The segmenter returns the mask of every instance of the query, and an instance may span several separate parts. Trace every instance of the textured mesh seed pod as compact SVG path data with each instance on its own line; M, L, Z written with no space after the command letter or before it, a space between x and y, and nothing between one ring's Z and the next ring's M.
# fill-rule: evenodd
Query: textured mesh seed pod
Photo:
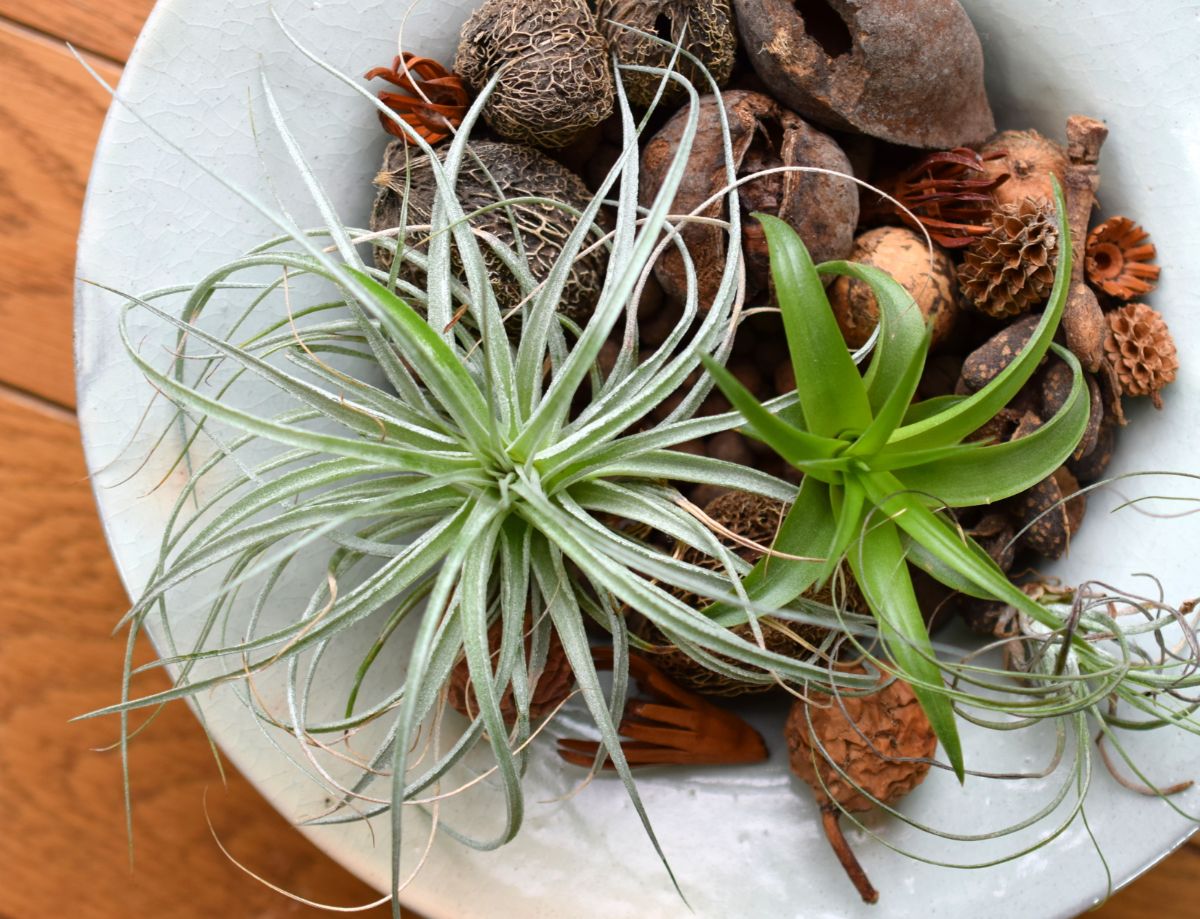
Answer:
M1019 204L1028 197L1053 200L1053 176L1063 186L1068 166L1067 148L1035 131L1008 130L995 135L979 150L987 176L996 177L1007 174L1009 179L993 191L997 205Z
M982 312L998 318L1020 315L1047 299L1053 283L1058 250L1059 236L1055 215L1049 203L1042 199L1027 198L1019 203L1001 206L993 215L991 232L977 240L965 252L964 259L958 270L958 277L964 298Z
M1160 267L1149 263L1157 256L1155 246L1149 242L1149 234L1141 227L1128 218L1117 216L1109 219L1091 230L1088 236L1086 247L1086 268L1088 280L1109 295L1127 301L1144 295L1155 289L1160 271Z
M532 196L548 198L581 211L592 198L580 178L542 153L521 145L484 141L471 143L459 175L455 191L466 214L504 199ZM428 156L413 157L401 141L393 141L386 149L382 170L375 181L380 186L370 219L370 228L376 232L399 226L407 181L407 227L427 224L431 219L437 186ZM545 280L577 220L570 212L547 205L517 204L505 210L493 210L471 220L471 227L491 235L515 250L514 220L521 228L521 241L534 279ZM589 316L602 284L606 261L604 250L600 249L575 261L562 296L559 311L579 321ZM501 309L513 307L524 298L519 282L483 241L480 245ZM376 246L375 261L383 271L391 269L392 253ZM423 287L423 274L406 264L400 276ZM406 244L424 250L425 231L406 233ZM519 316L509 320L510 331L519 327Z
M1133 303L1106 314L1109 330L1105 340L1105 350L1107 358L1114 368L1121 387L1122 394L1132 396L1150 396L1156 407L1162 408L1160 390L1174 380L1179 366L1175 344L1165 322L1159 313L1145 304Z
M730 0L598 0L597 17L601 30L621 64L666 68L671 64L672 49L652 40L645 33L681 45L684 50L700 60L718 85L724 85L732 72L737 46ZM626 71L620 74L627 94L632 103L643 106L651 104L662 82L661 75ZM675 61L676 71L703 91L709 86L699 69L687 58L680 56ZM667 103L682 99L685 90L678 82L671 80L666 84L662 102Z
M554 149L568 144L583 131L603 121L613 111L614 89L610 58L605 41L585 0L486 0L463 25L453 70L475 91L480 91L501 67L506 67L484 109L484 118L497 133L508 139Z
M532 720L539 720L547 715L570 694L575 682L573 674L557 632L551 631L544 666L534 685L530 701L530 716ZM455 664L451 671L447 687L447 702L455 710L469 718L474 718L479 712L467 661L463 656ZM509 685L500 700L500 710L506 724L510 726L516 722L517 711L513 691ZM502 624L498 621L489 628L488 641L494 668L501 644ZM527 665L531 647L530 624L527 619L524 645Z

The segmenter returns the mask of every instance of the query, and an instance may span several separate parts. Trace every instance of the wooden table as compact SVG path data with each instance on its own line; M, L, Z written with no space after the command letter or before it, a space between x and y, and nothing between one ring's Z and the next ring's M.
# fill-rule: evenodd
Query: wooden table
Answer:
M115 725L97 722L68 725L68 718L111 702L117 694L123 644L108 633L127 603L101 534L78 443L72 369L72 271L80 205L107 99L65 50L64 40L83 50L104 74L116 78L153 0L0 0L0 573L0 827L0 919L125 919L196 919L325 915L270 891L241 872L220 853L205 824L204 793L215 830L232 853L266 878L304 897L344 906L367 902L375 895L303 839L235 773L223 788L213 758L193 717L182 707L170 708L132 748L136 859L131 872L126 851L118 760L112 752L94 752L115 739ZM1200 847L1188 846L1101 908L1101 919L1180 919L1195 916L1200 898Z

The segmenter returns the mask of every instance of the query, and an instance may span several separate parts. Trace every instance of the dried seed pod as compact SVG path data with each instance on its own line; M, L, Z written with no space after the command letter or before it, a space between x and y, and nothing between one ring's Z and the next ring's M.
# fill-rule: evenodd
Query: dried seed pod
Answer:
M1063 361L1054 359L1042 376L1041 385L1043 415L1047 420L1057 413L1066 403L1073 385L1073 375L1069 366ZM1099 384L1094 376L1085 372L1084 379L1089 391L1089 418L1087 427L1073 456L1080 459L1094 449L1104 415L1103 399Z
M912 295L926 320L933 320L932 348L945 342L953 329L958 310L957 304L954 263L945 252L935 247L931 253L923 237L910 229L899 227L878 227L857 236L848 260L873 266L887 273ZM842 276L836 278L829 289L829 300L845 339L851 347L862 347L879 321L879 307L871 287L863 281Z
M484 118L496 132L507 139L554 149L568 144L583 131L603 121L612 112L614 96L613 76L606 43L585 0L486 0L464 23L453 68L476 93L503 67L503 72L484 108Z
M1015 535L1016 527L1011 515L1002 511L993 511L984 515L974 526L968 528L964 531L979 544L1004 572L1009 572L1015 559L1016 549Z
M1080 458L1070 460L1067 465L1069 469L1078 481L1084 484L1090 484L1103 478L1111 460L1115 444L1115 423L1105 423L1100 426L1094 447Z
M597 0L597 18L601 30L621 64L665 68L672 64L672 49L652 40L645 33L681 46L683 50L701 61L711 77L722 87L732 72L737 46L731 0ZM662 83L661 75L626 71L620 75L629 99L636 105L650 106ZM708 89L708 82L693 62L681 55L675 61L675 70L701 90ZM666 103L681 99L686 92L676 80L666 82L662 101Z
M885 4L860 0L735 0L739 31L755 71L785 105L828 127L857 131L895 143L926 148L948 148L979 144L994 131L994 122L984 89L982 48L973 27L957 0L894 0Z
M1080 525L1086 506L1086 496L1080 495L1064 500L1078 490L1078 482L1066 467L1061 467L1052 474L1012 500L1014 509L1024 530L1020 538L1020 545L1031 549L1044 557L1057 559L1067 551L1070 538Z
M1160 267L1149 263L1157 256L1155 246L1148 241L1149 235L1144 229L1128 218L1119 216L1110 218L1093 229L1088 236L1086 246L1086 268L1088 280L1107 294L1120 300L1127 301L1144 296L1155 288L1160 272Z
M483 141L470 143L470 156L465 157L456 186L458 198L467 214L512 197L537 196L558 201L577 211L586 207L592 197L580 179L562 166L536 150L520 145ZM418 226L431 221L437 186L428 156L412 157L401 141L393 141L386 149L382 170L375 180L379 187L370 220L373 232L397 228L407 192L407 226ZM577 219L570 212L544 204L516 204L507 209L490 211L470 221L472 228L486 233L515 248L512 214L523 229L521 241L534 279L546 279ZM601 248L574 262L558 311L580 321L591 313L602 283L607 258ZM480 244L501 309L514 307L525 298L518 281L486 243ZM385 271L391 268L392 254L378 245L375 250L376 264ZM407 244L423 250L426 233L417 231L408 235ZM406 265L400 276L421 283L420 273ZM519 319L513 319L509 326L519 327Z
M932 728L909 685L895 679L872 694L860 696L841 695L830 700L826 706L797 701L791 709L785 728L791 770L810 786L822 812L823 827L841 863L865 902L875 902L878 897L838 827L840 809L855 812L870 810L877 801L892 804L911 791L925 779L938 744Z
M1017 204L1002 205L992 216L992 231L978 239L966 250L958 275L964 298L982 312L995 317L1015 316L1027 311L1047 298L1053 285L1059 240L1058 226L1052 209L1046 200L1028 198Z
M544 664L539 674L530 674L531 694L529 712L531 720L539 720L549 714L570 694L575 682L573 673L560 640L556 632L551 631ZM452 668L447 686L447 702L454 709L468 718L477 717L479 711L466 657L461 657ZM511 727L516 722L517 710L513 691L509 685L500 700L500 710L506 724ZM502 637L502 623L497 620L488 630L488 641L493 667L499 654ZM532 640L527 619L524 641L526 660L531 652Z
M1019 204L1027 198L1053 200L1052 176L1064 185L1068 164L1067 151L1063 146L1032 130L1022 131L1010 130L999 133L988 141L980 150L985 173L992 177L1008 174L1008 180L994 190L997 205Z
M1009 364L1029 341L1040 320L1040 315L1030 315L1002 329L986 342L967 356L963 364L962 379L969 391L977 391L987 384Z
M460 78L434 60L405 52L393 59L392 67L376 67L365 74L365 80L380 78L405 91L404 93L378 92L378 99L404 120L423 140L432 145L446 139L453 129L459 126L469 106L469 98ZM408 134L381 111L379 117L382 128L389 134L408 142Z
M1021 416L1009 437L1010 441L1018 440L1031 434L1044 425L1043 419L1036 413L1032 411L1026 411Z
M698 114L699 129L671 209L676 214L689 214L726 185L725 160L719 106L723 105L728 120L733 152L733 165L739 178L778 166L814 166L848 174L851 168L845 155L833 140L760 93L732 89L721 96L701 96ZM800 234L815 261L843 258L850 252L858 216L858 197L852 182L837 176L789 171L759 178L740 187L748 293L765 290L770 280L766 244L758 224L747 216L757 210L781 217ZM692 223L680 232L695 265L700 306L707 310L719 286L726 250L726 232L718 227ZM649 205L661 186L687 123L688 111L681 111L671 118L642 150L641 203ZM683 257L671 246L656 262L655 272L667 295L682 300L687 293ZM727 202L722 196L700 214L707 217L724 217Z
M1161 389L1174 380L1179 366L1175 344L1161 314L1144 304L1133 303L1106 314L1109 330L1104 342L1106 357L1115 369L1122 394L1132 396L1150 396L1156 408L1162 408Z

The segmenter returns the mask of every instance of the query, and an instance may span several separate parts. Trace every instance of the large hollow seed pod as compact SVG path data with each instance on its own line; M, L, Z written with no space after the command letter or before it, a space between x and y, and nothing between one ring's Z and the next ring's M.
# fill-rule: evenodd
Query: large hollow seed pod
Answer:
M727 185L720 115L722 103L729 123L735 172L739 178L780 166L817 167L848 175L852 169L846 156L833 140L761 93L736 90L700 98L698 129L683 178L671 208L674 214L689 214ZM853 182L840 176L792 171L764 176L739 187L748 293L752 295L768 288L770 264L760 226L747 215L758 210L787 221L801 236L816 262L844 257L850 252L858 213L858 196ZM680 232L695 265L700 306L707 310L719 286L726 253L726 231L716 226L691 223ZM642 153L641 203L649 205L660 188L679 145L689 113L681 109L648 143ZM681 298L686 295L686 277L683 258L672 245L655 264L656 276L670 297ZM701 212L699 216L720 218L728 215L723 195Z
M981 144L994 130L994 122L984 89L982 49L977 34L958 0L735 0L738 28L754 69L783 104L823 125L837 129L857 131L895 143L925 148L948 148Z
M540 152L521 145L483 141L471 143L456 185L457 198L466 214L506 199L535 196L557 201L578 212L586 207L592 197L579 177ZM515 221L521 228L521 242L533 278L539 282L548 276L578 218L571 211L545 204L522 203L480 214L470 222L473 230L496 238L516 251ZM373 232L399 227L405 193L407 197L407 228L427 225L432 215L436 192L433 168L428 156L413 156L401 141L393 141L386 150L382 169L375 181L379 188L370 219ZM600 248L575 261L561 298L558 312L580 321L590 314L602 284L606 261L605 249ZM519 282L482 237L479 244L501 309L513 308L525 298ZM405 243L423 252L428 230L415 229L405 233ZM376 264L383 270L390 270L393 254L382 246L375 247ZM423 281L422 273L405 264L400 276L419 284ZM509 321L512 328L519 327L519 316Z
M598 0L597 17L601 30L621 64L644 66L667 69L671 64L673 50L648 37L653 36L676 45L700 60L717 84L723 86L732 72L737 46L731 0ZM624 70L620 75L629 98L635 105L650 106L662 83L662 75ZM675 70L703 92L710 87L701 70L681 54L675 60ZM663 102L674 102L684 97L685 90L676 80L668 80L664 88Z
M893 679L873 694L853 696L846 694L828 700L828 704L809 704L799 699L792 707L785 728L791 770L810 786L821 810L823 827L836 855L865 902L876 902L879 897L843 836L838 821L841 808L852 813L870 810L877 800L891 805L924 781L937 745L936 737L909 684Z
M947 253L935 246L931 252L924 238L910 229L898 227L880 227L861 234L856 240L848 260L877 267L895 279L914 299L926 320L933 321L932 348L946 341L953 329L958 311L956 269ZM862 281L841 275L830 286L829 300L848 345L857 348L865 344L879 320L879 307L875 296L869 285Z
M614 96L613 76L607 45L585 0L486 0L463 25L453 70L477 93L503 68L503 72L485 106L484 116L490 126L504 138L553 149L567 145L583 131L603 121L612 112Z

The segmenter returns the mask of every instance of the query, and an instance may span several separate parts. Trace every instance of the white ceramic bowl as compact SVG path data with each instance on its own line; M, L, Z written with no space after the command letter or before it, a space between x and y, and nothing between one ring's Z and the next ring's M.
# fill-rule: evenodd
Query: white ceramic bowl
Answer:
M1107 119L1113 131L1102 160L1104 212L1133 214L1155 233L1164 281L1150 301L1167 315L1185 363L1161 415L1140 408L1116 458L1116 469L1196 469L1200 388L1192 368L1200 343L1194 295L1200 280L1200 118L1196 3L1000 3L965 0L986 48L991 97L1002 127L1032 126L1059 135L1066 114L1079 111ZM789 777L777 733L780 711L755 714L776 751L770 763L747 768L643 776L640 789L695 915L714 917L972 916L978 918L1073 916L1105 895L1106 873L1080 820L1037 853L1002 866L966 872L936 867L896 855L857 831L849 835L884 899L874 910L859 903L820 834L811 798ZM120 82L122 97L171 138L236 182L260 187L263 168L248 125L249 100L259 100L258 70L266 69L298 139L349 222L364 222L383 137L364 102L299 57L270 19L268 0L160 0ZM576 796L556 802L575 782L544 745L533 757L527 823L516 842L494 853L474 853L443 837L403 901L434 919L687 916L617 783L601 779ZM133 291L189 281L272 233L259 215L153 138L119 106L113 107L98 148L80 241L78 275ZM118 343L115 297L80 285L77 306L79 412L90 468L99 472L97 498L115 558L132 595L148 577L166 512L182 481L178 473L157 493L145 495L165 467L157 460L123 485L113 485L148 445L151 427L127 443L150 393ZM1130 512L1105 520L1117 497L1094 498L1088 523L1059 572L1069 580L1092 576L1127 585L1135 571L1154 570L1172 600L1198 593L1194 573L1197 527L1186 520L1167 523ZM403 3L376 0L275 0L275 6L311 47L343 70L356 73L391 59ZM1183 840L1192 826L1163 804L1122 790L1100 769L1087 802L1090 825L1118 884L1128 881ZM298 821L319 811L324 797L265 737L231 694L218 692L198 699L213 733L233 761L285 815ZM973 779L961 790L947 774L935 774L902 804L907 815L962 833L1005 824L1049 798L1050 783L997 784ZM474 0L425 0L408 20L406 48L449 61L457 29ZM362 825L309 831L314 841L361 877L386 890L388 853ZM1046 756L1048 738L988 734L965 730L969 764L1025 769ZM981 863L1014 847L1014 841L953 846L894 822L873 817L870 825L890 843L936 858ZM1130 739L1156 779L1171 782L1194 775L1200 744L1179 732ZM301 219L317 223L276 144L266 142L266 162ZM485 792L462 804L454 819L493 825L495 800ZM139 318L134 334L162 342L162 329ZM416 847L425 818L414 814L409 838ZM175 637L184 642L196 625L181 619ZM1196 811L1200 795L1193 790L1177 802Z

